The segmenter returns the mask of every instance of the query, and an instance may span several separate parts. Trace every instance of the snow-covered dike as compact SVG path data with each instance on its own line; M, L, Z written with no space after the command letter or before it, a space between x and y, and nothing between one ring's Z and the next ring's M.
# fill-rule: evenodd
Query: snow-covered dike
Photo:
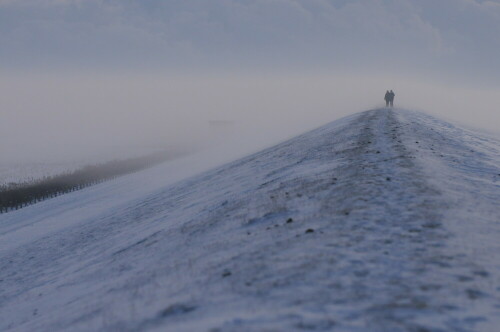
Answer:
M164 175L177 167L178 178L191 174L178 168L190 159L164 165L0 216L0 331L275 331L458 331L497 331L500 324L500 140L483 134L463 129L424 114L401 110L378 109L356 114L247 157L181 181Z

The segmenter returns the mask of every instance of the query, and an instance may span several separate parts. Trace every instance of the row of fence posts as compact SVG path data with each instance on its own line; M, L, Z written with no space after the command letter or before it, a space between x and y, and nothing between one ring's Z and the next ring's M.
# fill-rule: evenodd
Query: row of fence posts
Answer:
M3 190L0 190L0 213L4 213L20 209L33 204L52 198L75 191L110 180L117 178L120 175L131 173L150 167L154 166L155 163L148 163L137 169L115 175L105 177L92 181L74 185L62 189L60 188L53 190L46 191L41 191L37 193L28 195L18 195L23 191L30 191L30 187L34 191L40 191L35 189L35 187L44 186L43 181L41 182L23 185L13 188L7 188ZM12 199L7 197L13 195L18 197ZM59 186L65 186L64 184Z

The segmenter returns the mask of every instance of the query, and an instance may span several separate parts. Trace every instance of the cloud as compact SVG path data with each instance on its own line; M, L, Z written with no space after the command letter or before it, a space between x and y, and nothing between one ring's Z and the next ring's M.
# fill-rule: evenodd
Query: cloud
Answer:
M191 68L244 68L267 67L304 68L315 67L346 68L363 70L377 68L382 71L415 68L422 70L458 73L464 70L471 74L498 77L497 60L500 54L500 41L496 35L500 28L500 3L496 1L448 0L236 0L172 0L168 1L150 0L0 0L0 61L10 68L45 67Z

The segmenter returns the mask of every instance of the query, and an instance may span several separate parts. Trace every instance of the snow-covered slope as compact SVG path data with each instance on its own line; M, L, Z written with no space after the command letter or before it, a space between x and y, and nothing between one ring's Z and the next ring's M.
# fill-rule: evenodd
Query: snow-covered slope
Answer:
M11 331L144 331L282 331L305 330L352 331L497 331L500 324L500 193L500 141L493 137L462 129L424 114L401 110L379 109L356 114L242 159L180 181L196 171L186 158L0 216L0 330Z

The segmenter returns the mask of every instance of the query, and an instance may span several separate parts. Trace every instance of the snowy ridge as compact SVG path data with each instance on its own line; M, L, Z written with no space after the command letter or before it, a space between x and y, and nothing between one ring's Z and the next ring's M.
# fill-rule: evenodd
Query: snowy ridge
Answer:
M15 331L146 331L299 331L496 331L500 321L500 214L500 142L496 138L457 127L424 114L401 110L378 109L356 114L247 157L181 181L164 178L166 173L181 164L166 163L150 170L36 205L13 213L0 216L0 330Z

